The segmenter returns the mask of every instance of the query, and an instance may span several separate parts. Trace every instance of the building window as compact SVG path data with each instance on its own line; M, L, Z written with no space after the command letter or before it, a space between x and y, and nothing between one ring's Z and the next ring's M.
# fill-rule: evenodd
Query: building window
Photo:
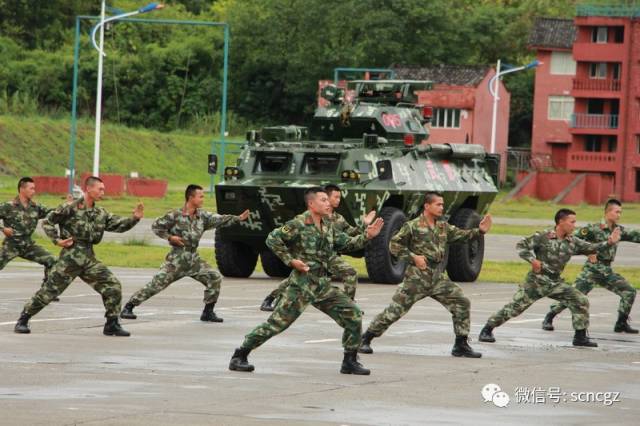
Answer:
M607 43L608 33L608 27L604 26L599 26L601 27L594 27L592 31L592 42L595 43Z
M619 44L624 42L624 27L614 27L614 42Z
M617 149L617 137L613 135L610 135L608 138L608 152L613 153L615 153Z
M576 71L576 63L573 59L571 52L565 52L553 51L551 55L551 60L550 73L556 75L575 75Z
M636 135L635 140L636 138L636 153L639 154L640 154L640 135Z
M588 135L586 136L585 145L585 151L590 152L601 152L602 144L602 140L600 135Z
M590 78L601 79L605 79L607 75L607 63L601 62L603 63L590 63L589 68L589 74Z
M620 80L621 66L621 64L619 63L616 63L612 64L612 76L613 80Z
M636 168L635 190L635 192L640 192L640 170Z
M550 96L548 106L548 120L563 120L567 121L570 120L574 107L574 99L569 96Z
M434 108L434 116L432 120L432 128L460 128L460 121L461 109L454 109Z

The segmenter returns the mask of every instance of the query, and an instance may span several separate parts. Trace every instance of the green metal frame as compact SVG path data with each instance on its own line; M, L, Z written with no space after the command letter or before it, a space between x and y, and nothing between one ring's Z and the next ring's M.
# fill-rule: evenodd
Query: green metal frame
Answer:
M226 144L227 104L228 74L228 61L229 41L230 33L228 24L223 22L194 21L186 20L149 19L137 18L124 18L117 21L120 22L143 23L170 25L183 25L217 27L223 27L224 34L223 63L223 77L220 134L220 140L212 140L211 147L211 154L216 154L216 145L219 145L220 165L220 176L224 172ZM80 26L82 20L95 21L100 20L100 16L76 16L74 51L73 80L71 122L70 140L69 181L69 193L72 192L76 172L75 167L75 147L77 139L77 101L78 79L78 69L80 46ZM210 192L212 197L215 181L215 175L211 175L210 186Z

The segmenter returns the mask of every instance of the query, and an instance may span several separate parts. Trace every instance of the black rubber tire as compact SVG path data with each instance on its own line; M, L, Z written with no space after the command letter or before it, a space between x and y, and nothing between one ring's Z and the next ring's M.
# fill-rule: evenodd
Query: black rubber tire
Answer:
M453 244L449 246L449 253L447 265L447 271L450 279L454 281L463 282L471 282L476 281L480 273L482 267L484 252L484 236L480 235L478 238L462 243ZM464 229L470 229L478 227L481 218L473 209L463 208L454 213L449 222L455 226Z
M291 267L285 265L271 250L267 249L260 252L261 262L264 271L268 276L273 277L281 278L290 276L291 271Z
M215 256L218 268L222 275L226 277L245 278L249 277L253 272L257 263L258 253L251 248L250 246L240 242L230 241L225 241L221 239L215 239Z
M383 207L378 216L384 220L384 225L379 235L370 241L365 248L365 256L366 266L369 277L373 282L387 284L398 284L403 280L406 267L406 262L396 260L391 254L389 250L389 243L393 235L395 235L406 221L406 216L401 210L394 207Z

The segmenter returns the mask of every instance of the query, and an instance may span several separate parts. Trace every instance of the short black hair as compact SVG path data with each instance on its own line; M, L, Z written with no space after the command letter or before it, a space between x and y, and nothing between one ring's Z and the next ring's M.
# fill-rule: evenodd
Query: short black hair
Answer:
M442 194L442 193L434 191L430 191L425 194L425 202L426 204L430 204L434 201L436 197L444 198Z
M310 187L305 190L304 193L304 200L307 205L309 201L314 198L319 193L323 193L327 194L325 188L318 186L313 186L315 187Z
M337 185L333 184L328 184L324 186L324 188L325 192L329 195L333 192L341 192L340 188Z
M622 202L617 199L612 198L612 199L607 200L607 201L604 208L605 212L609 209L610 206L615 205L621 207L622 207Z
M564 208L562 208L556 212L556 213L554 218L556 226L562 220L571 215L576 215L576 212L570 209Z
M99 182L103 183L103 182L99 177L95 176L90 176L85 179L85 188L91 186L97 182Z
M18 187L18 191L28 183L34 183L34 180L30 177L23 177L19 180L18 184L17 189Z
M200 186L195 184L189 184L186 189L185 192L185 201L186 201L190 200L188 199L194 196L197 190L203 190L203 187Z

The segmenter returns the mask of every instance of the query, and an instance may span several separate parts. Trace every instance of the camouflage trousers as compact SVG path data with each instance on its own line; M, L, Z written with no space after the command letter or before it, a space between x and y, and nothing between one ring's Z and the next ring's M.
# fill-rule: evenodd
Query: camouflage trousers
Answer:
M45 268L44 277L42 285L45 283L49 272L55 263L56 262L56 258L44 248L32 242L21 245L12 244L7 240L5 239L0 250L0 271L12 260L17 257L32 261L44 266Z
M216 271L196 253L185 251L174 251L168 254L159 271L146 286L142 288L132 295L129 302L136 306L162 291L174 282L184 277L190 277L201 283L205 286L204 295L204 303L216 303L220 292L221 279L221 275Z
M75 278L79 277L101 295L106 312L104 316L108 318L117 317L120 311L122 294L121 284L112 272L102 263L96 259L91 245L84 246L77 243L70 248L62 249L58 260L54 265L44 285L31 299L24 307L24 312L32 316L36 314L51 302L54 298L63 293Z
M343 292L337 288L330 285L328 277L319 278L308 273L300 273L294 270L289 279L289 284L283 292L281 299L266 322L260 325L246 335L242 347L249 349L255 349L272 337L286 330L302 313L310 304L326 314L344 329L342 337L342 344L345 350L352 351L359 347L361 339L361 331L362 313L358 306Z
M413 265L409 265L405 273L405 280L397 288L390 305L377 315L368 327L367 331L377 337L381 335L394 323L407 313L416 302L426 297L430 297L442 304L452 315L454 332L458 336L468 336L470 327L470 300L465 297L461 288L438 273L434 269L422 270Z
M619 274L615 273L610 266L599 263L597 264L586 263L575 282L575 288L586 295L593 289L596 284L614 293L620 297L618 312L623 315L629 315L636 297L636 289L623 277ZM550 309L554 314L558 314L568 307L562 303L554 303Z
M354 267L342 258L336 255L329 263L329 272L333 278L339 279L343 280L344 291L353 301L355 298L356 290L358 279L357 272ZM278 287L268 295L273 299L278 299L288 285L289 279L287 278L280 283Z
M586 296L568 284L561 278L553 279L546 276L529 272L525 282L518 290L513 297L513 301L506 305L495 314L488 319L487 324L492 327L497 327L504 323L510 319L518 316L528 308L536 301L544 297L548 297L560 301L571 310L574 330L580 330L587 329L589 325L589 302Z

